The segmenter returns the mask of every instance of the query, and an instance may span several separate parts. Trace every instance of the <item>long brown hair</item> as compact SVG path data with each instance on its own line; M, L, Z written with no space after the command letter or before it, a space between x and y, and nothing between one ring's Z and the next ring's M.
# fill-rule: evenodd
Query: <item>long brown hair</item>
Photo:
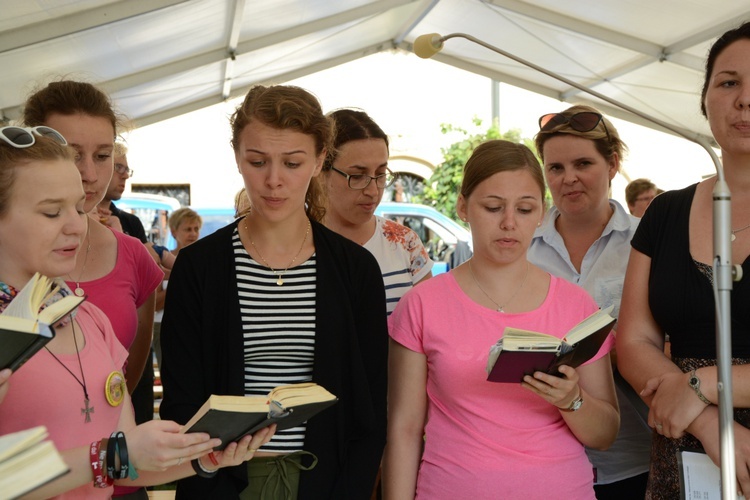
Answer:
M279 129L290 129L310 136L314 139L317 156L331 149L333 141L333 128L331 120L325 116L317 98L304 89L294 86L277 85L268 87L255 85L248 93L243 102L235 111L230 120L232 132L231 146L237 153L239 148L239 138L242 131L251 121L256 120L268 126ZM326 199L324 190L318 178L312 178L305 197L307 215L313 220L321 221L325 214Z

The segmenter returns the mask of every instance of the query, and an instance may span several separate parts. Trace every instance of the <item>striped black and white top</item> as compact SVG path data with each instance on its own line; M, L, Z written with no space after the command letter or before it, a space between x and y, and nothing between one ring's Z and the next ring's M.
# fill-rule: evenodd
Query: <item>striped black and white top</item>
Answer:
M251 258L243 246L236 228L233 237L234 256L244 342L245 395L266 395L277 385L307 382L312 380L316 319L315 315L316 267L315 254L302 264L286 271L283 275L283 286L277 285L278 276L267 267L260 264ZM262 447L263 451L287 453L303 450L306 429L304 425L277 432L269 443Z

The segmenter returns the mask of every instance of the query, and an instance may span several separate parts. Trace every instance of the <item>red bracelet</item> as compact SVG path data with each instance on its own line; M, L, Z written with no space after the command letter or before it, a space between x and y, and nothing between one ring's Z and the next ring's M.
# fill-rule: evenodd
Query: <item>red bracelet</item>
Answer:
M94 486L97 488L107 488L112 484L107 481L106 475L103 472L102 463L100 460L101 441L93 441L90 446L90 463L94 478Z
M219 466L219 463L215 456L213 452L208 453L208 457L212 464L217 467Z
M106 473L106 462L108 439L104 437L101 441L99 453L99 465L105 480L108 486L112 486L114 482Z

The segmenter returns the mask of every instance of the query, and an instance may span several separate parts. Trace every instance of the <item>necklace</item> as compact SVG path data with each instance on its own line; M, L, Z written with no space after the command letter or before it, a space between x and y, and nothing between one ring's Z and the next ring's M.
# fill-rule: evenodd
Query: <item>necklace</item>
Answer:
M283 276L296 261L303 249L310 231L311 225L309 219L303 240L298 252L295 256L283 271L275 269L270 265L262 255L254 243L247 225L247 218L245 219L244 225L251 245L265 266L269 268L277 277L276 285L281 286L284 284Z
M737 239L736 238L735 234L750 228L750 224L747 225L739 229L733 230L731 230L731 241L735 241Z
M497 308L497 312L504 313L504 307L508 305L518 294L525 284L527 278L529 273L529 265L528 261L525 275L521 284L504 304L500 305L483 289L473 272L472 263L470 258L468 262L471 275L475 283L479 289Z
M84 423L91 423L91 413L94 413L94 407L90 406L90 399L87 390L87 386L85 376L82 365L79 348L77 342L75 324L71 318L71 323L78 362L81 373L81 379L78 378L55 354L51 352L47 346L44 347L56 361L67 371L71 374L76 381L80 384L83 389L84 395L84 408L81 408L81 414L86 416L85 417Z
M85 239L87 239L87 244L86 251L82 268L81 272L79 275L78 280L74 280L69 274L67 275L70 279L76 283L76 287L74 290L75 295L79 297L84 296L85 292L80 286L80 282L83 275L85 271L91 245L89 234L89 222L87 216L87 227Z

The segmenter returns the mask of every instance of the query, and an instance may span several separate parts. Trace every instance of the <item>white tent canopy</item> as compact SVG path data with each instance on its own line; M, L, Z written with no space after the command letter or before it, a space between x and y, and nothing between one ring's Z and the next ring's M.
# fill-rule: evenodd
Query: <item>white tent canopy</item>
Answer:
M52 1L0 0L0 65L3 69L3 84L0 88L0 120L17 120L23 100L33 85L62 76L88 79L108 90L123 112L141 127L241 95L253 84L281 83L381 51L410 50L415 37L425 33L468 33L633 107L682 128L708 137L710 133L698 107L705 53L716 36L750 17L749 0L571 0L255 0L62 0ZM563 101L588 101L611 115L647 124L579 91L464 40L450 40L436 60Z

